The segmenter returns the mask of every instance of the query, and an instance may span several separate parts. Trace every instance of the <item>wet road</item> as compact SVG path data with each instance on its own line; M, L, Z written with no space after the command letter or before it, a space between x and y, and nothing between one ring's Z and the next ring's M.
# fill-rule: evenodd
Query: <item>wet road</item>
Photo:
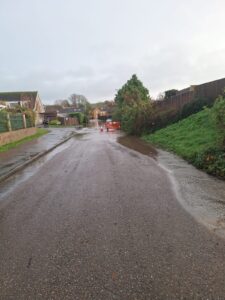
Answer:
M116 134L93 132L78 139L71 140L49 158L36 163L27 177L26 170L17 175L17 179L0 186L2 192L0 198L0 299L156 299L225 299L225 241L195 219L178 201L176 192L167 171L155 159L126 148L116 142Z
M17 167L22 165L33 157L43 152L48 150L54 146L61 142L76 132L74 128L46 128L49 132L48 134L20 145L19 147L13 148L5 152L0 152L0 177L5 175Z

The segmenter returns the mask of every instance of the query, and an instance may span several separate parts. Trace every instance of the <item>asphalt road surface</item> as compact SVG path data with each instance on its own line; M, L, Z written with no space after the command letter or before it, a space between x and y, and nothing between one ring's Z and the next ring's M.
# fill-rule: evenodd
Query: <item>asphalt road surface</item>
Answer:
M93 132L78 139L73 139L48 158L31 167L18 175L16 180L7 182L1 186L2 193L0 197L0 299L94 299L98 300L127 299L225 299L225 241L196 221L179 203L167 174L159 165L155 159L126 148L116 142L116 134Z

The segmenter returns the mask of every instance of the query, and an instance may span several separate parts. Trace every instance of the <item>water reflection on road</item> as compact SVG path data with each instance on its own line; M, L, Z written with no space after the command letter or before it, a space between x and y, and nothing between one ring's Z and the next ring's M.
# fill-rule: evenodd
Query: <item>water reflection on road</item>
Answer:
M135 137L124 136L118 138L118 142L124 146L156 159L160 167L166 171L169 177L175 193L179 202L187 211L193 215L196 220L202 223L207 227L221 236L225 237L225 181L216 178L208 175L192 166L182 159L171 153L158 149L157 150L152 146Z
M189 211L197 220L203 223L211 230L215 231L216 233L225 237L225 182L212 176L208 175L192 166L182 159L172 154L165 151L159 150L158 153L158 161L161 167L162 167L167 171L173 185L177 198L185 209Z
M49 153L38 159L38 160L27 166L22 170L16 173L6 180L2 182L0 182L0 202L2 197L11 192L12 188L13 189L20 184L25 181L38 171L41 167L56 155L70 146L73 142L73 140L72 139L59 146ZM77 139L81 138L83 136L81 135L74 137Z

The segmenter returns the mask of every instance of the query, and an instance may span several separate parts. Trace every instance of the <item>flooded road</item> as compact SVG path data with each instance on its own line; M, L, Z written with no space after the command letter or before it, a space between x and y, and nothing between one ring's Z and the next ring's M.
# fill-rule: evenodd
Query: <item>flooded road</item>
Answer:
M202 223L217 234L224 238L225 238L225 181L206 174L192 166L182 159L171 153L165 152L167 151L158 150L158 159L159 165L165 169L170 179L178 200L185 209L194 216L196 220Z
M152 145L134 136L123 136L118 138L119 143L129 148L151 157L157 160L159 166L165 170L170 180L176 196L178 200L185 209L194 216L196 220L202 223L210 229L225 239L225 181L216 178L205 173L191 165L181 158L169 152L154 148Z
M211 181L188 169L184 163L179 164L164 152L151 150L152 156L134 151L134 147L142 148L143 144L129 148L123 146L135 142L123 141L124 145L117 143L118 133L90 131L79 139L73 138L57 151L34 167L17 174L17 179L13 178L1 185L0 210L0 299L139 299L224 299L225 291L225 240L217 235L214 231L200 222L184 205L184 195L190 194L189 201L199 196L204 189L204 181L209 188ZM199 191L193 181L200 183ZM214 185L215 190L224 185L218 185ZM182 182L186 189L179 189ZM209 199L210 192L206 189Z

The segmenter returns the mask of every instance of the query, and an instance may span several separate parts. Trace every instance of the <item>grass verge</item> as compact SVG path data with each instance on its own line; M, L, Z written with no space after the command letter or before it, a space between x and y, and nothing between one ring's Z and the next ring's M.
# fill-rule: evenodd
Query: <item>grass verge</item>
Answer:
M197 167L209 173L225 179L225 153L221 143L222 139L222 134L217 128L211 117L211 109L206 109L189 117L179 122L157 131L153 134L143 136L143 139L164 149L174 152L188 161Z
M38 128L37 131L37 133L33 135L29 136L17 141L1 146L0 147L0 152L4 152L16 147L29 141L31 141L44 135L48 133L48 130L42 128Z

